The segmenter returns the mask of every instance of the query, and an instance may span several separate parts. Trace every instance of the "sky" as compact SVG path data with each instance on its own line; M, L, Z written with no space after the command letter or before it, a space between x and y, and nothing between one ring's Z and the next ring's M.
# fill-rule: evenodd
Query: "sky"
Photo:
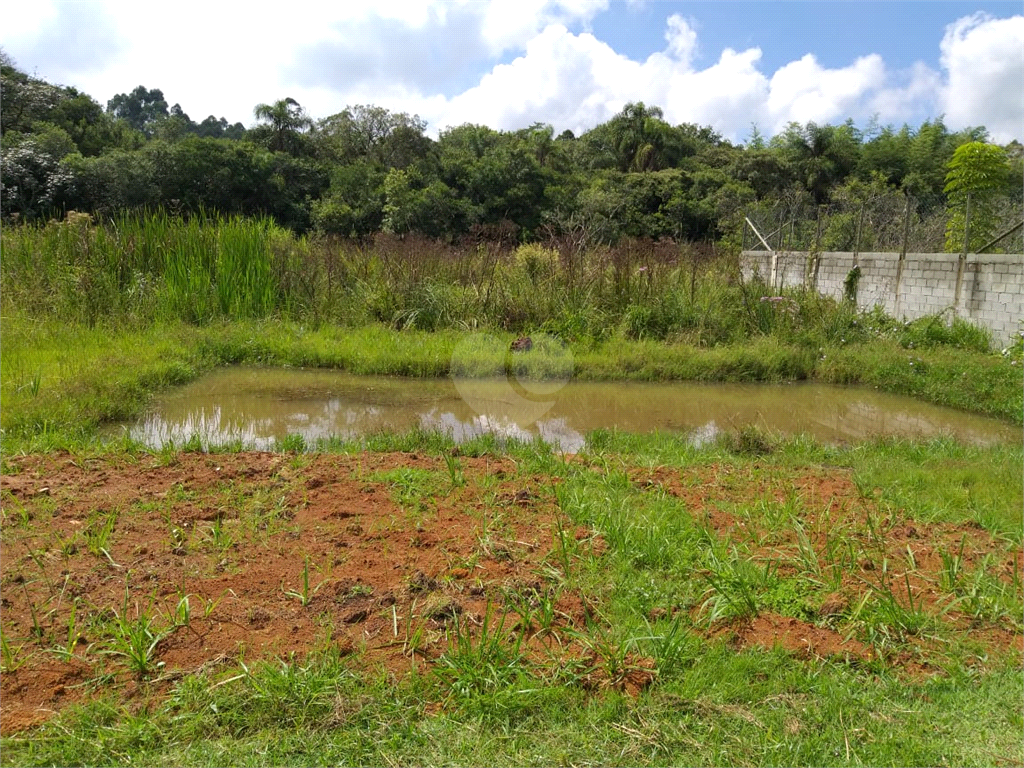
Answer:
M667 122L709 125L734 143L749 140L753 124L767 138L792 122L840 123L851 117L860 128L919 123L942 116L951 130L984 125L994 141L1024 140L1024 3L1003 1L857 0L778 1L438 0L239 2L180 0L174 3L139 3L135 0L39 0L5 7L0 44L21 69L55 83L77 87L102 103L140 85L161 89L169 104L177 103L197 122L211 114L251 126L254 106L289 97L297 100L313 118L324 118L355 104L372 104L424 118L430 135L467 122L512 131L539 122L579 134L614 116L627 102L661 106Z

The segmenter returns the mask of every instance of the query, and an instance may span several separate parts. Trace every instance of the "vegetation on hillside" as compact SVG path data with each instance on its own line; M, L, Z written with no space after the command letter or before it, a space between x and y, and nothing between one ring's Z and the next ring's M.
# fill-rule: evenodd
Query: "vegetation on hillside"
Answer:
M857 128L851 120L840 125L792 124L766 143L756 129L746 145L733 145L709 126L667 123L659 107L630 102L619 114L579 136L539 123L509 132L471 124L445 128L435 141L420 118L370 105L355 105L316 121L292 98L255 105L251 127L209 116L197 124L158 89L139 86L110 100L105 109L88 95L29 76L4 54L0 68L3 104L1 125L3 217L23 220L61 218L71 209L111 219L128 210L163 207L175 213L268 216L290 230L361 238L382 231L400 236L413 231L432 238L522 242L560 235L588 245L613 244L622 236L710 241L734 231L741 211L755 203L812 208L898 189L912 195L919 215L927 216L946 207L947 166L960 146L988 139L983 127L950 132L940 117L917 126ZM1015 141L1005 148L990 147L986 155L1004 170L986 191L1021 199L1022 146ZM948 203L958 209L973 175L961 173Z

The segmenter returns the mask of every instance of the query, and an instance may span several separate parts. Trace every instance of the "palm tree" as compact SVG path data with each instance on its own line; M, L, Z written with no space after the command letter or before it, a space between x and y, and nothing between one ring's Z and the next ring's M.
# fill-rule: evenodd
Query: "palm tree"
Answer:
M276 151L288 151L296 145L296 136L312 127L313 123L298 102L291 98L286 98L276 102L272 105L260 104L255 107L254 114L257 119L269 125L273 138L272 148Z
M661 155L665 142L665 129L669 127L664 123L662 110L656 106L647 107L643 102L627 103L620 113L611 120L615 144L619 159L619 168L623 171L645 171L656 170L662 167Z

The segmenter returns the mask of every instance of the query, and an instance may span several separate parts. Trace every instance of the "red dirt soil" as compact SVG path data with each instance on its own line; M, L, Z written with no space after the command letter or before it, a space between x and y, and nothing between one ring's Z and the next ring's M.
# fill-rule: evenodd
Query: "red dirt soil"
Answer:
M166 467L152 457L75 460L67 455L18 459L19 473L3 477L2 603L4 632L22 665L2 676L2 731L10 732L45 719L66 704L88 695L84 683L104 671L119 671L113 657L86 652L121 617L154 616L154 628L168 628L187 595L190 622L170 633L155 647L153 673L170 680L223 662L302 653L331 643L344 653L359 650L367 662L400 671L444 651L444 628L458 617L464 627L480 626L490 603L503 605L509 595L531 602L552 590L550 557L558 512L549 481L517 475L515 463L507 458L461 458L454 477L442 458L405 454L292 456L249 453L229 455L182 454ZM582 619L584 605L577 596L565 591L557 596L557 623L564 626ZM47 650L67 647L72 603L77 602L74 631L81 632L70 662ZM119 685L132 681L120 666ZM101 536L107 521L112 527L107 541ZM588 540L587 530L569 532Z
M9 474L0 478L0 606L5 649L0 732L10 733L42 722L68 704L94 695L101 680L126 697L164 691L184 675L259 658L299 656L326 645L399 675L442 654L456 620L462 628L480 627L487 612L554 599L555 617L552 627L524 626L511 610L504 627L525 636L528 656L568 655L592 670L582 681L590 689L613 687L635 695L655 678L654 661L631 655L611 679L593 653L559 632L584 626L591 609L584 597L560 586L559 529L575 537L585 553L601 555L605 543L590 530L573 527L556 503L555 478L526 475L511 457L442 457L409 453L341 455L183 454L168 457L119 455L80 459L63 453L8 459ZM983 531L971 526L916 526L909 520L879 519L842 469L785 473L714 466L688 469L631 470L636 487L676 495L720 537L756 541L755 556L789 565L798 547L791 533L766 535L762 519L738 514L736 503L767 499L782 504L795 493L810 503L817 516L802 521L810 542L824 559L832 531L843 528L859 543L860 570L822 604L816 624L768 613L707 630L739 647L780 647L804 657L871 660L872 648L832 628L831 616L848 612L886 561L892 579L905 578L930 610L943 600L935 584L942 548L965 543L964 564L971 568L988 555L1000 557L1005 580L1020 566ZM145 685L129 670L113 639L118 621L135 622L149 616L158 635ZM980 644L1021 650L1021 634L991 625L977 632ZM916 558L916 568L891 569L909 549ZM865 533L868 520L880 534Z

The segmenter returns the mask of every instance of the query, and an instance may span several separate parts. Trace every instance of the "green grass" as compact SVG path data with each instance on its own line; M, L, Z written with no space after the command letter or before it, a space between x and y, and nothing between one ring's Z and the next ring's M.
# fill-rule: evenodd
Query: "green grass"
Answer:
M671 434L641 436L605 431L591 435L587 452L567 463L542 444L508 444L521 474L554 478L557 503L574 525L600 531L608 551L596 558L586 540L567 535L551 565L568 571L565 585L586 594L596 613L576 637L592 655L552 666L527 654L494 606L482 630L470 635L456 622L449 625L450 651L401 679L362 666L358 653L343 658L329 642L305 657L248 662L189 676L173 684L169 695L146 699L147 678L160 672L152 644L161 634L187 625L130 605L89 634L105 641L141 686L142 698L127 704L110 697L69 709L38 729L3 739L0 765L84 764L178 765L247 764L630 764L888 765L1021 763L1024 687L1019 656L978 658L968 632L950 630L945 615L923 605L916 593L904 601L902 579L865 588L865 598L836 618L820 619L812 611L826 592L830 563L854 569L840 547L810 559L795 546L770 562L754 554L758 546L778 546L801 519L805 538L817 533L808 516L820 510L798 493L720 508L747 524L728 533L714 530L683 499L632 478L627 468L660 468L674 476L719 465L729 488L742 489L754 482L784 489L796 473L844 467L862 496L906 520L982 524L1009 548L1021 546L1020 446L972 448L945 439L923 443L883 439L846 447L825 446L802 439L773 439L767 451L754 455L730 440L698 448ZM880 649L878 661L808 660L778 649L739 649L705 631L718 621L767 611L849 631ZM943 588L979 621L1020 628L1022 585L995 578L998 562L956 567L952 551L944 571ZM629 672L635 653L654 659L658 677L638 698L586 682L596 669L606 681ZM429 488L449 489L447 473L390 473L373 478L412 504ZM453 443L430 433L372 437L370 448L447 455ZM871 549L869 523L824 528L841 541L854 540ZM924 655L940 663L924 676L906 677L898 659ZM468 456L500 452L493 439L482 438L459 447ZM17 639L4 636L6 668L20 665ZM969 467L974 506L963 503L965 474L941 468ZM539 633L543 605L508 613L532 612ZM333 450L365 450L357 443L334 443Z
M982 626L1020 632L1024 610L1019 566L1010 580L998 574L1024 537L1021 445L970 447L951 441L874 440L850 446L824 446L804 438L782 439L750 429L700 448L677 435L596 431L578 461L568 461L545 446L479 438L458 447L464 457L510 452L522 473L548 479L565 519L594 535L580 538L566 524L555 531L548 568L560 589L580 590L594 614L573 640L590 655L554 667L532 657L505 631L504 614L490 616L482 635L449 625L450 649L441 662L399 680L365 667L328 644L308 656L246 663L184 677L164 696L147 688L160 673L159 638L187 627L194 606L182 592L176 610L158 616L140 594L102 622L77 606L66 624L49 626L50 604L40 601L34 630L67 657L82 631L131 675L141 694L128 705L114 697L71 708L37 730L3 739L0 764L630 764L1021 764L1024 690L1019 655L981 658L969 634L952 628L944 611L957 610ZM266 222L179 220L156 214L91 229L52 225L4 229L0 305L0 450L5 463L16 453L69 450L74 458L113 453L134 461L146 450L126 439L101 440L101 427L139 416L154 393L227 363L321 367L368 374L447 376L467 331L487 330L498 346L459 355L457 373L492 374L507 365L506 347L519 333L547 333L569 345L577 379L813 381L869 386L1022 424L1024 418L1022 344L997 354L977 328L930 319L907 325L796 291L785 302L761 302L765 287L738 283L724 261L697 272L653 252L591 253L575 277L565 275L557 256L533 245L510 254L453 252L411 241L385 242L366 252L293 237ZM744 525L719 531L679 496L637 482L630 472L659 467L675 472L720 465L741 483L781 483L807 469L846 467L862 501L878 511L861 519L803 523L821 511L796 492L721 503L717 510ZM995 537L998 552L969 566L952 547L942 558L941 608L923 603L912 564L890 579L889 568L913 556L888 551L849 605L824 618L817 609L865 559L881 557L885 521L978 526ZM414 517L425 515L437 493L459 494L469 480L445 436L419 431L311 444L294 435L276 446L300 463L303 451L411 451L447 457L441 471L402 471L376 477ZM738 651L711 628L767 612L840 629L878 651L873 661L803 660L780 649ZM278 493L225 485L224 506L238 512L234 535L268 538L286 530ZM120 521L141 510L96 510L78 539L17 552L31 572L33 559L77 545L105 558ZM636 700L594 680L624 680L638 654L654 659L658 678ZM168 521L167 547L228 549L232 537L218 521L190 537ZM553 621L553 596L508 602L540 632ZM316 593L307 560L296 561L296 579L281 590L307 605ZM27 664L22 640L1 632L4 673ZM4 496L4 527L30 528L27 508ZM557 341L530 375L561 373L565 352ZM931 658L933 673L915 678L900 673L899 658ZM170 466L198 441L151 454ZM596 534L608 551L595 556Z
M453 765L596 764L920 765L925 764L988 765L1019 760L1019 717L999 709L1020 686L1020 671L1007 671L981 680L965 695L947 681L908 686L886 679L866 688L842 672L809 668L767 652L737 656L717 651L695 663L687 679L633 703L616 694L596 701L576 694L536 696L509 719L478 718L461 710L426 715L425 689L430 681L414 680L398 687L360 678L330 660L258 668L235 683L216 689L195 685L175 702L148 714L131 716L113 701L94 705L67 721L79 738L73 739L52 727L30 744L9 739L2 762L10 765L73 764L206 765L449 764Z

